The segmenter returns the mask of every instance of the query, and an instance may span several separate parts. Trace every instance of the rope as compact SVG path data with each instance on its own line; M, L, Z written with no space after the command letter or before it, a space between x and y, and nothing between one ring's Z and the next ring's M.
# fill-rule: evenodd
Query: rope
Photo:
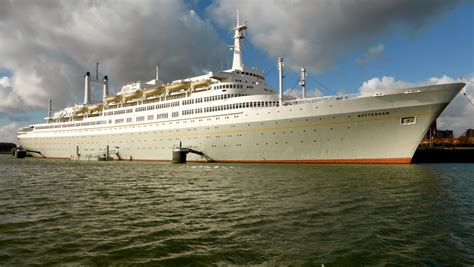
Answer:
M466 98L470 104L474 106L473 102L471 100L467 95L465 91L464 90L463 94Z
M307 78L306 80L308 81L308 78L315 83L316 83L318 88L316 88L322 91L322 92L328 95L332 95L330 94L336 95L336 93L331 89L325 86L325 85L311 77L312 76L307 75L306 78ZM300 74L293 70L294 69L289 68L290 71L297 75L297 77L300 77ZM296 81L299 82L299 81L300 80ZM320 89L323 88L323 90Z

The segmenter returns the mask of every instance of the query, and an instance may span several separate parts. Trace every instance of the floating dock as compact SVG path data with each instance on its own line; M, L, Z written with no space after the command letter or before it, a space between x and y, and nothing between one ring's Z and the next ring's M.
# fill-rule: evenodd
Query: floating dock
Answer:
M474 147L469 147L465 148L449 148L451 149L436 148L418 149L415 153L412 159L412 163L474 163Z

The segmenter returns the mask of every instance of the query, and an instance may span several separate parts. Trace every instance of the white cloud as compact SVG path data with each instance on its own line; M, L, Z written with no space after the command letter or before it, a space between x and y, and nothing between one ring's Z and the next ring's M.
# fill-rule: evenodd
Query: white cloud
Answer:
M203 69L208 67L210 58L214 61L211 65L216 66L221 57L225 58L226 48L209 22L201 19L182 1L153 0L95 1L64 1L58 0L36 1L17 1L5 0L0 2L0 69L5 69L13 74L10 78L2 78L0 92L1 101L0 112L14 111L20 107L25 110L33 110L46 107L48 98L52 98L57 107L70 105L83 100L83 76L86 70L94 74L96 60L100 62L101 75L109 75L113 88L118 89L126 82L151 79L154 75L154 65L160 64L160 77L166 81L201 73ZM99 96L101 92L94 92L92 96Z
M390 77L384 76L381 78L376 77L364 82L363 83L359 90L363 95L366 94L370 94L372 95L378 92L383 91L395 91L398 89L409 87L414 85L408 82L399 80L395 80L395 77Z
M5 76L5 77L0 78L0 84L1 88L4 88L11 87L11 85L9 77Z
M16 123L12 123L2 126L0 126L0 142L3 142L14 143L18 144L17 135L17 130L18 130L20 126Z
M17 109L17 107L21 106L21 100L15 93L12 89L12 88L9 77L2 77L0 80L0 115L3 111L8 110Z
M213 5L208 8L208 12L219 25L229 28L235 24L235 13L238 8L242 18L250 21L248 36L253 44L265 51L272 57L283 56L291 60L287 61L290 67L307 66L312 72L317 73L324 71L331 67L341 58L361 46L366 46L375 41L378 36L389 33L395 28L405 30L410 34L416 33L432 22L435 18L451 10L460 1L431 0L428 5L426 1L403 0L393 1L361 0L357 1L337 0L326 1L304 0L272 0L262 1L246 0L236 1L216 0Z
M467 84L463 91L456 96L439 117L437 120L437 126L441 129L449 129L454 130L456 136L462 135L467 128L474 128L474 107L463 94L465 92L472 100L474 97L474 75L465 79ZM383 76L382 78L373 78L363 83L359 89L362 94L373 94L377 92L390 91L395 91L399 89L416 86L449 83L458 82L460 81L444 75L441 77L432 77L425 81L414 83L398 80L392 77Z
M372 61L383 59L384 45L382 44L378 44L378 45L370 47L364 52L365 53L358 58L357 58L356 62L359 66L363 66L367 64Z

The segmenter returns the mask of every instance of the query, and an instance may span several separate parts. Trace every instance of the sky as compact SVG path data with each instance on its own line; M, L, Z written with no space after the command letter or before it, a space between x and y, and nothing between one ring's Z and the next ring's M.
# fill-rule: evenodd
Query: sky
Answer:
M108 75L112 91L116 92L127 82L153 80L156 65L160 65L160 79L166 82L227 68L231 62L231 55L227 46L233 43L232 37L238 8L242 20L248 23L244 49L244 65L262 69L269 84L277 90L276 58L282 56L285 61L285 92L290 95L299 96L298 73L301 66L308 69L308 95L313 96L355 93L399 87L460 81L460 76L469 83L463 91L474 103L474 1L450 0L265 0L259 1L245 0L237 1L215 0L101 0L77 1L55 0L32 1L22 0L0 0L0 141L17 142L16 129L31 123L42 122L47 113L48 98L53 100L53 109L58 110L83 101L83 76L86 71L95 72L96 62L100 62L99 76ZM459 137L467 128L474 128L474 107L463 94L459 94L438 119L438 129L452 129ZM101 93L99 84L92 92L93 99L99 101Z

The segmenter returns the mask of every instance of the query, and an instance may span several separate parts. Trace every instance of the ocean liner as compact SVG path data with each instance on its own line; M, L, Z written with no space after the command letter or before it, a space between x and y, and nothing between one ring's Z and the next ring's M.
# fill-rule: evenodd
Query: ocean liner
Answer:
M187 156L189 161L248 162L310 163L409 163L418 145L432 123L463 87L465 83L454 83L393 90L387 90L382 93L307 98L293 99L285 98L282 91L283 59L278 58L279 74L279 93L275 92L266 82L263 73L256 68L249 68L243 65L242 54L244 35L247 25L238 21L234 31L233 61L232 69L174 81L166 84L156 78L144 84L138 82L125 85L116 95L109 96L107 75L103 80L103 102L91 104L90 91L91 78L89 72L85 76L84 103L51 114L51 105L44 123L35 124L19 129L18 138L23 148L34 157L92 159L106 155L117 159L161 161L171 161L174 148L182 146L198 153ZM304 71L301 79L304 86Z

